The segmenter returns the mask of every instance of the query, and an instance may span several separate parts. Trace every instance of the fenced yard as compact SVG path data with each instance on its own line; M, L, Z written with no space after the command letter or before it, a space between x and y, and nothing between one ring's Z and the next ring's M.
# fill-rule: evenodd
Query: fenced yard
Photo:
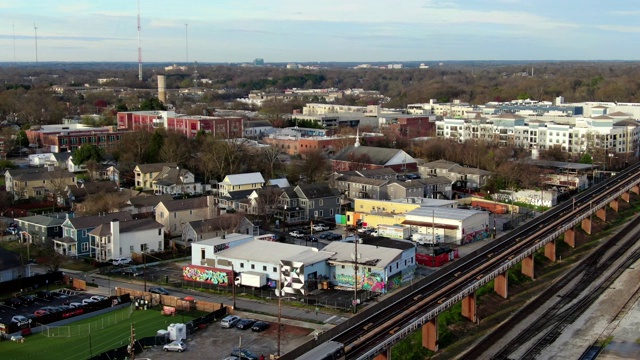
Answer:
M51 359L84 360L115 347L126 345L130 343L131 328L133 324L136 338L154 336L158 330L162 329L166 330L168 325L172 323L184 323L205 314L199 311L181 312L174 316L164 316L160 314L160 309L138 310L132 310L128 307L107 314L76 322L69 325L56 328L50 326L47 334L35 334L27 336L24 343L19 343L7 340L0 341L0 352L2 360L46 360Z

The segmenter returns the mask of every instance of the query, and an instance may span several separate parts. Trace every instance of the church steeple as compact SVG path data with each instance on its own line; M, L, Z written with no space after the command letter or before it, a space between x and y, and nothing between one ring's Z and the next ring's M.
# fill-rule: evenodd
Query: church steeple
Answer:
M359 135L359 128L358 126L357 131L356 140L354 146L354 147L358 147L360 146Z

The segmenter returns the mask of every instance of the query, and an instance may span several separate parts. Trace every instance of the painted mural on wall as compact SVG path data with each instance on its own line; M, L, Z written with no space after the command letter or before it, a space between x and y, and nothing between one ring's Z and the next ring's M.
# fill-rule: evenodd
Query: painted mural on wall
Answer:
M358 276L358 288L364 290L375 292L386 292L386 288L384 280L383 274L378 273L374 272L366 272L363 277L360 273ZM344 274L336 274L336 278L337 286L354 287L355 281L354 282L355 277L354 275Z
M230 271L208 267L191 265L189 266L183 266L183 279L190 281L195 281L208 283L216 285L227 286L229 285Z
M471 243L477 241L485 239L490 236L489 235L489 229L487 229L489 228L483 229L472 232L467 233L463 236L462 243L465 244Z

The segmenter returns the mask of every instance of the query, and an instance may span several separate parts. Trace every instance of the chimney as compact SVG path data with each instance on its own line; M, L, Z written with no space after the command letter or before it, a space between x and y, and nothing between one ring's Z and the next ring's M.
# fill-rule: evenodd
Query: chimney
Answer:
M165 75L158 75L157 79L158 81L158 99L164 104L166 104L166 87L165 82L166 78Z
M226 232L223 232L222 237L222 239L226 239Z
M117 219L113 219L110 223L112 249L119 249L120 247L120 236L119 220ZM131 254L128 255L131 256Z

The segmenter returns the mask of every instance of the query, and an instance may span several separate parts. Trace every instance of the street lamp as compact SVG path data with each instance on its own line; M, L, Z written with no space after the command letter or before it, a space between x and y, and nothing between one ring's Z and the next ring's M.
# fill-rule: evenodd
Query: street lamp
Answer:
M231 272L232 270L230 285L232 287L233 299L233 309L237 308L236 307L236 298L235 279L235 275L234 266L233 262L225 259L218 259L218 264L222 266L231 267Z

